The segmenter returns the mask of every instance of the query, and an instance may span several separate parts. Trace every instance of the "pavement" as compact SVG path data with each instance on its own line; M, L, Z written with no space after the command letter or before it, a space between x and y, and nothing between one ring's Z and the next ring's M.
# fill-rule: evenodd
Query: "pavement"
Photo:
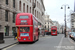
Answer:
M14 38L4 38L4 43L0 44L0 50L2 50L2 49L10 46L18 42L16 41L18 40L14 40Z
M59 47L62 49L60 50L75 50L75 43L70 37L69 39L69 35L67 38L63 38L63 40L61 46L63 47Z
M65 38L64 36L63 36L60 41L59 45L54 47L57 49L55 50L75 50L75 43L71 38L70 40L69 36Z

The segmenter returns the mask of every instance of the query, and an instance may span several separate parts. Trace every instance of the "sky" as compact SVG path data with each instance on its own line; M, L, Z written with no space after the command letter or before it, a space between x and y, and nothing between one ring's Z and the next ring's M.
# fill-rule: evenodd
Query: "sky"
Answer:
M44 0L45 10L45 14L50 15L50 19L54 21L58 21L60 25L61 24L64 24L64 14L65 10L64 12L64 6L61 5L68 4L70 8L71 9L67 9L68 7L67 5L66 8L66 16L67 20L66 18L67 22L67 26L70 27L70 16L71 18L70 13L74 11L74 0ZM63 9L60 8L63 7Z

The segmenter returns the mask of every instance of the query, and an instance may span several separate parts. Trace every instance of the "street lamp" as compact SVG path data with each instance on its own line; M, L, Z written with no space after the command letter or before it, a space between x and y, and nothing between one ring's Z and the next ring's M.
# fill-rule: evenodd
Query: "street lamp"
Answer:
M64 6L64 17L65 19L64 18L65 24L65 38L67 34L66 33L66 6L69 10L70 8L68 4L64 4L66 5L62 5L61 8L62 10Z

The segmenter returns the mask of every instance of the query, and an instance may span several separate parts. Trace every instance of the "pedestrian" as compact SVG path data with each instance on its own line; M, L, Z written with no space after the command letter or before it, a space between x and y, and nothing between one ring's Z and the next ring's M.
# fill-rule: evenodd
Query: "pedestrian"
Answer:
M14 33L14 40L16 40L17 34L16 30Z
M66 29L64 29L64 35L66 38Z

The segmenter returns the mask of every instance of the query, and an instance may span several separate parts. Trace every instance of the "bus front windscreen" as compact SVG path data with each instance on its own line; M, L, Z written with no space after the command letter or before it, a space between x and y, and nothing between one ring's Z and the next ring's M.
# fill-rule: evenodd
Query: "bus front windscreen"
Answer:
M20 27L20 32L29 32L30 31L30 27Z
M54 32L57 30L52 30Z

